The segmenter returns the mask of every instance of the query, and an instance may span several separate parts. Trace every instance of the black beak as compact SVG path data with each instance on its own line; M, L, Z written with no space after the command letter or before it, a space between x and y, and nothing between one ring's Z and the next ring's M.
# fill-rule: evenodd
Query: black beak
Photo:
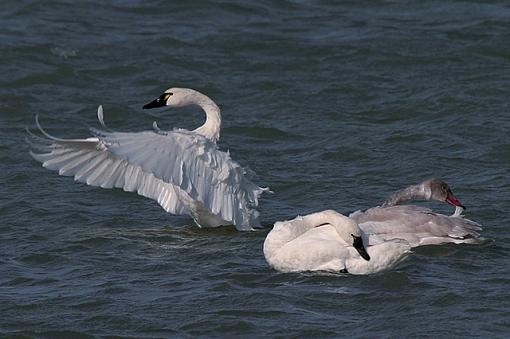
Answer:
M361 237L358 237L351 234L351 235L353 238L353 246L358 252L362 258L368 261L370 260L370 257L368 253L367 253L363 243L363 241Z
M143 106L143 109L150 109L155 108L162 107L166 105L166 102L165 97L168 95L165 93L153 101L152 101Z

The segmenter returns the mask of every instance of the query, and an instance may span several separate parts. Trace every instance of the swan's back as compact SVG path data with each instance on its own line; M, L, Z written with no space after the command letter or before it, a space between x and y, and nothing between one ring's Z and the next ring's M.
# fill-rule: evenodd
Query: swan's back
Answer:
M378 239L382 240L397 239L403 239L409 242L412 247L423 245L447 243L447 242L458 243L468 243L477 242L481 228L479 224L470 220L460 217L456 217L439 214L433 212L427 208L411 205L400 205L402 206L380 207L372 208L364 212L355 212L350 217L357 221L364 233L368 235L376 235L376 237L369 237L369 244L379 243Z
M296 225L293 225L293 221L277 222L274 228L267 236L264 245L264 252L267 262L274 268L282 272L323 270L326 271L339 271L345 268L345 260L350 254L346 244L340 237L332 225L325 225L308 230L304 233L299 233L299 220Z

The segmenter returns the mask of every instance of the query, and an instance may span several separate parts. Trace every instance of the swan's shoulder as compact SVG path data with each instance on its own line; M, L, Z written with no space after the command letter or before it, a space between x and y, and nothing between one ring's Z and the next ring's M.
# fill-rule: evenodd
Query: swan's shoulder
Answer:
M359 211L354 212L351 216L354 219L359 223L365 222L366 220L381 222L391 220L397 220L401 218L405 218L411 215L414 217L418 215L427 215L436 214L428 208L412 205L395 205L397 206L381 207L375 207L368 209L365 212Z
M349 218L356 220L358 217L364 213L362 210L357 210L349 214Z
M177 137L187 138L189 142L193 143L202 144L206 144L209 146L213 148L217 148L217 146L216 142L194 131L190 131L186 129L178 128L174 128L174 129L170 131L164 132L162 133L164 134Z

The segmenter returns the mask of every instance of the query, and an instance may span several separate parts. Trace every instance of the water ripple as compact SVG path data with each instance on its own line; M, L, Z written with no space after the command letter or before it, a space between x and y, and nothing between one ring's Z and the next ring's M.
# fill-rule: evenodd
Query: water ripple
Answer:
M174 3L129 1L47 2L7 0L2 12L0 102L0 272L0 335L26 337L185 337L340 336L379 337L454 336L505 337L509 330L508 265L510 238L506 213L510 156L508 137L508 33L510 12L505 2L382 2L290 1L232 2L204 0ZM87 137L89 125L97 127L96 106L104 103L107 123L117 130L136 131L150 128L154 120L166 127L194 128L204 120L198 109L191 108L143 113L140 106L169 86L193 87L210 95L221 106L224 125L220 146L242 164L257 183L271 187L275 194L261 198L262 231L240 233L231 227L212 230L198 229L187 216L169 216L154 202L120 190L99 190L47 171L29 157L24 142L24 126L33 124L33 114L40 113L49 131L63 137ZM486 241L476 246L431 246L419 249L395 270L368 277L326 273L281 274L269 268L262 254L263 240L275 221L331 207L343 212L377 205L393 190L432 176L442 176L467 206L466 216L481 223Z

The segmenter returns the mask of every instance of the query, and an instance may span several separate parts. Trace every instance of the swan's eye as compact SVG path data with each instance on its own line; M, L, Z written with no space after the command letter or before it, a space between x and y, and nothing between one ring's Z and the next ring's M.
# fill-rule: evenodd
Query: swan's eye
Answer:
M447 186L445 185L443 185L442 188L443 191L447 191Z

